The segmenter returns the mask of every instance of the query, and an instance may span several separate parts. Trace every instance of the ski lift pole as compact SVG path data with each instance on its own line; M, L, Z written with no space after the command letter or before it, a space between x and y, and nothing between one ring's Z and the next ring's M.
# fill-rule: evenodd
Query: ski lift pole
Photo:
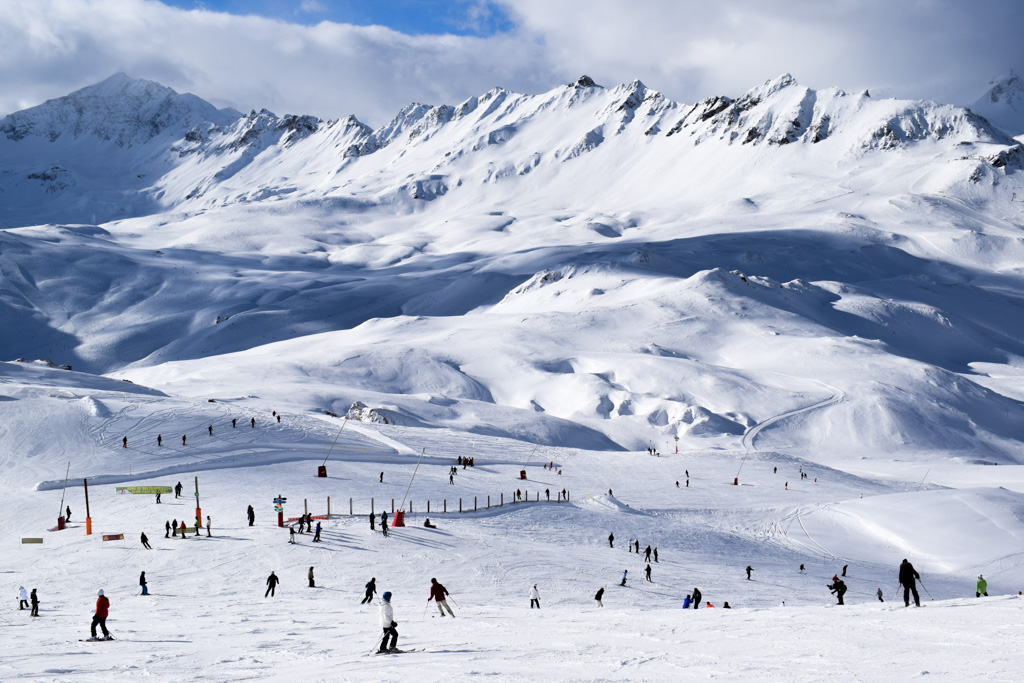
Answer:
M322 464L325 466L328 459L337 441L340 437L340 435L347 423L347 416L343 419L343 423L338 432L335 439L330 448Z
M64 504L65 496L67 481L68 476L70 467L70 459L66 470L66 474L62 491L62 496L60 505L58 518L62 518L64 513Z
M398 510L404 511L404 507L406 499L412 484L418 471L419 466L425 453L425 447L424 447L418 460L412 476L408 485L405 493L403 496L402 502Z

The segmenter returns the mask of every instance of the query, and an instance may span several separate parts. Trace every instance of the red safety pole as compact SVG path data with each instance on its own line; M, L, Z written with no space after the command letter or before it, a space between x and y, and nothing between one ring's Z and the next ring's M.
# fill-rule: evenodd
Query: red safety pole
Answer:
M202 513L200 505L199 493L198 484L198 478L196 475L195 480L195 488L196 508L195 510L197 521L196 525L198 529L202 527Z
M87 479L83 479L83 484L85 493L86 515L86 535L91 535L92 531L91 524L91 519L89 505L87 482Z

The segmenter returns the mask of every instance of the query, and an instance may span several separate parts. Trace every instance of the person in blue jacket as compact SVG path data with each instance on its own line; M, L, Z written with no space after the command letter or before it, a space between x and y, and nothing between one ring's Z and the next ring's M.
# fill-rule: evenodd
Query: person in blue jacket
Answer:
M687 595L683 602L682 610L683 609L689 609L692 601L690 595Z

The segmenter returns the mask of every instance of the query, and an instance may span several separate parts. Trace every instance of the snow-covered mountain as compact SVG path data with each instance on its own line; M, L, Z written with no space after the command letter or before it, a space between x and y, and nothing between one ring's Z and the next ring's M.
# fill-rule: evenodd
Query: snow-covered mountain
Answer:
M991 80L989 90L970 106L971 110L980 114L996 125L1012 135L1017 136L1024 134L1024 81L1018 76L1012 72L1008 77Z
M870 453L938 451L1013 462L1023 458L1019 379L1024 373L1021 210L1022 146L969 108L808 88L786 74L736 97L716 96L686 106L636 82L603 89L587 77L535 96L495 89L454 106L410 105L376 131L350 117L332 121L260 111L238 116L155 85L119 77L0 121L5 232L0 237L0 309L9 324L0 338L6 358L43 356L87 371L113 373L176 392L204 393L210 382L247 396L264 380L303 408L343 413L357 400L409 424L439 425L594 448L636 447L658 436L733 441L779 409L820 408L759 434L760 443L807 453L827 441L822 461Z

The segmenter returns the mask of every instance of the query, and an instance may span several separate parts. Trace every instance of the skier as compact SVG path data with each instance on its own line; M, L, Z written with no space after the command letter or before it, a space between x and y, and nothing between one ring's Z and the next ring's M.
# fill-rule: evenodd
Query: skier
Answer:
M186 535L186 526L184 521L182 520L179 527L180 535L181 539L185 539Z
M449 614L454 618L454 615L446 600L446 596L449 594L446 588L441 584L437 582L436 578L432 578L431 583L430 594L427 601L434 600L442 617L445 617L444 610L447 609Z
M172 536L177 537L178 525L177 521L175 518L171 524Z
M255 428L255 418L253 417L251 417L251 427L254 428Z
M268 587L264 597L275 595L275 589L279 582L279 579L273 571L272 571L267 580L266 583Z
M375 576L365 585L365 596L360 604L364 604L372 602L373 595L376 591Z
M449 481L450 485L454 485L454 476L451 474L449 474Z
M677 488L679 488L679 483L677 479L675 482L676 489Z
M603 607L602 599L604 593L604 589L602 586L595 595L595 600L597 603L598 607Z
M398 633L396 628L398 623L393 620L393 608L390 602L392 596L391 592L383 592L379 610L380 624L383 631L383 635L380 645L379 652L383 653L397 650L397 645ZM390 635L390 645L388 645L388 639Z
M321 531L322 527L320 522L318 521L316 525L315 533L314 537L313 542L321 542L321 537L320 539Z
M876 594L880 602L884 602L882 588L878 587Z
M185 446L187 441L187 435L183 435L182 438L182 446Z
M196 537L200 536L200 529L202 525L201 522L201 518L198 516L196 516L194 521L195 531L195 535Z
M805 567L803 563L801 563L799 569L800 572L804 572L805 571Z
M687 595L684 599L682 607L683 610L689 609L692 602L691 595Z
M180 498L181 492L183 488L183 487L180 481L176 484L175 489L175 496L176 498Z
M315 588L314 567L311 566L308 571L308 579L310 588Z
M653 555L655 563L658 563L658 550L656 546L653 551Z
M381 526L382 532L384 537L387 537L388 533L387 518L387 512L383 511L381 514Z
M645 550L645 557L644 561L649 563L651 560L651 553L652 549L650 545L648 545Z
M158 433L157 440L158 447L162 447L162 435Z
M146 536L145 532L141 532L141 543L144 548L148 549L152 549L148 541L148 537Z
M208 426L208 431L210 436L214 435L213 434L213 429L212 424Z
M281 416L279 413L276 417L276 419L277 423L281 423Z
M844 577L847 575L847 571L848 565L844 565L842 569L841 576Z
M156 493L156 504L161 504L161 493L157 492L159 493Z
M838 605L844 605L843 596L847 590L847 586L841 579L837 579L833 584L828 586L831 592L838 596Z
M905 606L909 608L910 595L912 592L914 599L915 605L920 608L920 600L918 592L916 588L916 580L920 580L920 575L907 559L903 559L899 568L899 581L904 589L904 596Z
M650 564L647 564L645 570L645 577L646 581L651 582L652 582L651 575L651 568Z
M773 467L773 474L776 474L777 472L777 466Z
M546 501L550 501L550 489L545 489Z
M624 570L622 574L620 586L626 586L628 570Z
M207 514L206 523L207 537L211 537L211 517Z
M101 588L98 592L98 598L96 604L96 610L91 625L91 637L89 640L94 641L98 640L96 632L97 625L101 628L105 640L114 640L106 627L105 622L108 615L109 605L109 601L104 594L104 592Z
M232 427L235 428L236 428L237 424L237 418L233 418L232 421Z
M66 515L65 520L68 524L69 523L71 519L71 510L69 504L66 508Z
M122 440L122 446L123 448L127 448L127 438L125 435Z
M145 596L149 594L148 589L147 583L145 575L145 571L142 571L140 575L139 583L141 587L141 594Z
M539 592L535 583L529 593L530 601L530 608L533 609L535 605L540 610L539 596Z
M976 586L976 597L981 597L981 595L988 596L987 589L987 582L982 575L979 575Z
M640 544L639 540L635 540L635 554L639 554L640 552L639 547L640 549Z
M749 564L746 568L747 580L751 580L752 567Z
M249 526L253 526L255 519L255 513L253 507L249 504L247 511L248 520Z
M370 525L371 531L375 531L375 516L372 512L369 516Z
M614 535L611 532L608 537L609 545L613 548Z
M36 590L37 589L33 588L30 595L31 603L31 610L30 617L39 617L38 608L39 602Z
M28 605L28 594L24 586L21 586L19 593L19 610L24 610Z
M294 526L290 526L292 527L289 527L289 543L291 544L296 544L295 537L296 534Z
M700 605L700 602L702 595L699 589L695 587L693 591L693 605L694 609L698 609Z

